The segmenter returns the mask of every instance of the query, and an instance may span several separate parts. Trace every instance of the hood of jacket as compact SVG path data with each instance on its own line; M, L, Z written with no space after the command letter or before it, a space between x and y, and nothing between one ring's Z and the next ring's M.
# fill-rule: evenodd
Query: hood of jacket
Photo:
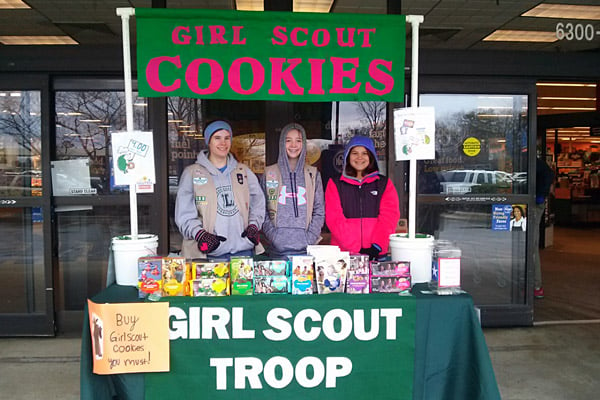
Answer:
M357 178L346 174L346 168L348 161L349 156L351 149L357 146L361 146L366 148L371 154L375 160L376 170L367 176L363 177L363 181L367 179L368 180L372 180L372 177L377 176L379 168L378 167L377 156L375 146L371 138L366 136L354 136L348 143L345 148L343 161L342 174L343 177L349 180L360 182Z
M280 168L282 175L291 172L301 172L304 166L306 157L306 133L304 128L299 124L295 123L291 123L284 126L281 131L279 143L279 147L278 164ZM285 144L286 140L287 133L294 129L298 130L302 136L302 148L294 171L291 170Z

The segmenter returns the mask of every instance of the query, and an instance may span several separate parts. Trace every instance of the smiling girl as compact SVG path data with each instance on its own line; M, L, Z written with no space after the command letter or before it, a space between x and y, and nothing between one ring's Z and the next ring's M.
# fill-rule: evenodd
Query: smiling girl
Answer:
M325 196L326 222L331 234L331 245L337 245L344 251L366 254L372 261L384 256L388 253L389 236L395 232L400 216L398 195L392 181L383 175L379 174L375 147L372 140L368 137L362 136L354 136L345 148L342 173L340 177L330 179L327 185Z

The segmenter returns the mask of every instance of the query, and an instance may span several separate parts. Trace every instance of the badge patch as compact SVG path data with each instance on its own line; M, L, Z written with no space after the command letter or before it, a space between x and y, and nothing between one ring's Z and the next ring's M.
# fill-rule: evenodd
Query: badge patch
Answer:
M195 198L195 202L198 203L203 204L201 203L206 203L206 196L196 196Z
M266 183L266 187L269 188L277 188L275 187L279 186L279 182L275 180L267 180Z
M376 190L374 190L370 192L373 196L377 196L378 195L378 191Z
M208 183L208 179L205 177L194 177L193 180L193 184L202 185L206 184Z
M243 174L239 173L237 175L237 180L239 184L244 184Z

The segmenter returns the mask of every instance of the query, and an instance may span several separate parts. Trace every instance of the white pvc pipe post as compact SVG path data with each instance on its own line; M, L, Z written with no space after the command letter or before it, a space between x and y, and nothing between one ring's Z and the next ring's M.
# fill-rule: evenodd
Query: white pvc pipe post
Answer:
M130 133L134 131L133 122L133 101L131 65L130 46L130 35L129 20L130 16L135 15L135 8L116 8L116 14L122 18L122 25L124 74L126 109L126 122L127 132ZM131 239L138 240L138 226L137 203L136 182L130 182L129 187L130 211ZM131 179L135 179L132 175Z
M411 24L412 28L411 55L412 53L411 68L411 96L410 107L414 108L418 107L418 70L419 24L425 20L422 15L406 15L406 21ZM417 180L417 159L411 158L409 162L409 200L408 237L413 240L416 236L416 202Z

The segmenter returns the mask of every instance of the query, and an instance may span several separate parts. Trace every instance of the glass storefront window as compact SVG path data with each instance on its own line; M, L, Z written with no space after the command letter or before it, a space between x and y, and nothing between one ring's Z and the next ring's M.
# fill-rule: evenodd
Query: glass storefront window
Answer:
M345 145L352 137L357 135L368 136L373 139L377 152L377 156L380 173L385 175L387 170L387 140L386 133L387 125L386 112L387 102L367 101L369 102L340 102L334 103L332 114L332 121L335 143Z
M0 217L3 237L11 239L0 241L0 294L0 314L17 313L21 314L43 312L46 306L45 297L38 294L45 292L43 225L40 221L41 209L37 208L0 208Z
M111 241L113 237L130 233L129 216L129 206L119 206L91 207L82 207L78 210L57 213L58 241L58 274L61 285L65 291L58 291L58 311L73 311L83 309L86 298L100 291L105 287L111 246ZM149 232L150 226L150 215L149 208L144 206L138 206L138 226L140 232Z
M0 195L8 197L17 196L42 196L41 151L41 130L40 91L0 91Z
M88 161L90 181L89 186L99 194L112 194L122 192L128 189L115 186L112 179L111 162L110 133L126 130L125 94L121 91L57 91L56 96L56 161L83 159ZM134 93L133 99L134 121L134 129L141 130L148 130L147 105L145 99L140 98ZM80 178L69 175L68 168L60 168L58 163L59 172L55 179L68 187L71 180L74 189L79 189L81 185ZM67 192L60 195L69 195Z
M248 165L258 177L265 171L267 146L278 151L280 129L289 122L296 122L302 124L307 132L307 162L320 169L324 186L329 178L341 172L341 155L344 144L348 142L352 136L359 135L370 136L375 142L380 172L385 174L387 170L386 102L352 102L318 103L306 102L285 104L273 102L280 115L275 116L282 126L276 126L272 137L266 137L266 102L254 101L202 100L179 98L168 98L169 162L169 192L170 246L172 250L178 251L182 240L173 219L174 208L179 178L184 168L194 162L199 151L206 147L202 130L207 123L216 119L224 119L231 123L234 133L231 151L237 159Z
M442 194L446 195L485 194L503 193L508 194L527 194L528 120L528 95L425 94L420 96L420 105L434 107L436 118L435 147L436 159L419 161L418 182L418 194Z
M472 295L477 305L525 304L526 239L526 231L497 230L493 228L492 204L420 204L417 208L418 231L433 234L436 239L446 239L454 242L461 248L461 287Z

